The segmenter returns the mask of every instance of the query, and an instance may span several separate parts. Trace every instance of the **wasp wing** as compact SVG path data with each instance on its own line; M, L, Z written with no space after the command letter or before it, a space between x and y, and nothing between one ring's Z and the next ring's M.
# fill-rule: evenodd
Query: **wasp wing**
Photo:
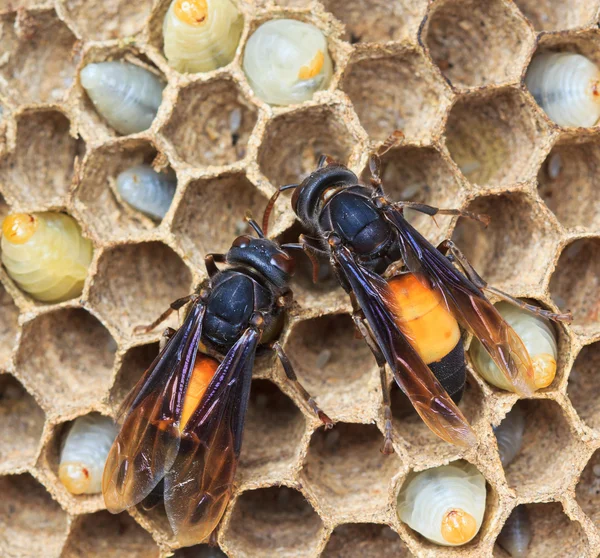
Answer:
M180 446L180 436L178 422L186 386L193 369L200 339L205 308L198 303L193 305L184 323L154 361L130 393L122 407L120 419L122 425L108 455L103 474L102 489L107 510L117 513L137 504L150 494L173 464Z
M202 400L184 428L178 455L172 467L165 475L164 501L167 514L172 528L182 545L195 544L207 538L217 526L224 512L231 495L234 476L238 464L255 355L260 335L255 329L248 329L230 350L216 371Z
M477 337L506 378L514 387L517 393L528 396L535 392L534 372L530 356L521 339L512 328L502 317L480 289L454 267L446 257L434 247L415 229L404 218L399 210L390 205L383 211L387 218L395 227L398 232L403 258L409 270L428 286L437 290L442 295L448 309L465 329Z
M398 384L409 398L415 409L430 429L441 438L450 443L461 446L471 446L476 444L476 437L466 419L453 401L398 327L390 310L394 303L394 297L385 280L359 264L347 248L342 246L334 249L334 256L354 294L382 353L391 369Z

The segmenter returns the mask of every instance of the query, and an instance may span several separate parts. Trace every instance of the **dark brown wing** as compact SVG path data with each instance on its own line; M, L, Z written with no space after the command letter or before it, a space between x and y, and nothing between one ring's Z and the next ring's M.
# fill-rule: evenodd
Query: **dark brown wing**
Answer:
M218 368L201 402L184 429L177 459L165 476L164 503L171 526L181 544L186 545L196 544L207 538L217 526L230 499L235 472L238 464L255 355L260 335L255 329L248 329L230 350Z
M122 426L111 448L104 468L102 486L105 503L109 511L117 513L137 504L151 493L173 464L180 446L180 437L178 422L186 386L194 365L202 330L204 305L194 304L184 323L142 377L126 399L127 408L123 404L120 419Z
M390 310L394 297L385 281L356 262L347 247L333 247L333 254L351 288L377 342L400 387L409 398L415 409L430 429L441 438L450 443L461 446L474 446L477 442L475 435L462 413L418 354L397 326Z
M402 248L402 254L407 267L429 286L440 292L449 310L464 328L477 337L517 393L528 396L535 392L534 372L530 357L521 339L485 296L483 292L453 266L448 259L434 247L406 221L399 210L390 205L384 209L384 214L397 230Z

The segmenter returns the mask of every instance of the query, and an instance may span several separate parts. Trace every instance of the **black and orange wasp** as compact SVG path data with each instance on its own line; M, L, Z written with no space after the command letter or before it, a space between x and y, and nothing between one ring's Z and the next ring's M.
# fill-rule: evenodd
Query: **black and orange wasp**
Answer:
M517 393L528 396L535 390L532 362L524 344L484 294L485 290L528 310L553 320L571 320L570 314L556 314L516 299L488 285L476 272L452 241L446 240L436 248L404 218L404 207L429 215L453 215L475 219L487 225L489 218L453 209L441 209L420 203L391 201L385 195L381 178L381 155L401 141L402 135L397 131L369 159L371 185L363 185L349 168L323 156L316 170L300 183L281 186L271 198L263 220L263 230L267 231L269 215L280 193L293 188L292 209L309 232L288 248L303 250L313 262L315 281L318 270L318 257L327 257L341 285L350 296L353 307L353 320L360 335L366 340L380 368L385 426L384 454L393 452L391 412L385 369L387 363L396 381L422 419L433 432L446 441L461 446L474 446L477 442L473 430L457 405L462 395L466 380L465 357L460 326L478 338Z
M121 427L108 456L103 475L102 489L107 509L116 514L135 505L162 500L171 526L181 545L192 545L207 539L218 525L230 498L239 457L255 356L259 349L274 348L290 383L326 426L333 425L298 381L291 364L277 340L282 329L286 311L293 301L289 283L294 271L294 261L282 246L266 238L257 223L247 217L258 238L247 235L239 236L226 254L208 254L205 259L208 277L193 294L175 301L153 324L136 328L139 333L151 331L172 313L189 304L186 316L179 330L166 330L166 344L122 404L119 416ZM226 268L219 270L216 263L227 264Z

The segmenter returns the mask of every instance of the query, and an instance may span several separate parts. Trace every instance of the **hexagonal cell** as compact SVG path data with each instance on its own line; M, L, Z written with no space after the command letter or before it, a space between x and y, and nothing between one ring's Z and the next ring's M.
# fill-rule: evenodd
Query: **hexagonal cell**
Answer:
M345 24L346 30L344 38L351 43L382 43L390 41L399 41L416 38L417 31L425 15L428 3L424 0L414 2L403 0L397 2L354 0L349 1L339 0L326 0L322 2L328 11Z
M570 457L579 449L579 443L572 433L563 411L556 402L549 400L522 400L515 404L523 410L525 418L525 427L521 449L511 463L506 467L505 472L508 484L517 490L519 494L532 493L538 494L542 491L551 491L558 488L569 486L573 479L572 461Z
M522 288L526 285L536 285L543 279L542 274L546 273L551 260L557 234L542 205L522 193L515 193L480 197L468 205L467 210L479 214L488 214L491 218L490 226L483 228L478 222L467 219L460 219L453 235L453 239L480 275L494 287L501 283L505 290Z
M10 357L15 344L19 326L18 325L19 310L3 285L0 285L0 365L4 364Z
M598 371L600 368L600 341L592 344L585 346L578 355L573 366L569 376L567 389L569 398L581 418L592 428L600 428L600 402L597 397L598 390L600 387L600 377L598 377Z
M59 556L67 533L68 525L67 515L51 497L42 485L35 480L28 474L0 477L0 490L3 496L0 502L0 553L6 557L35 558L42 556L53 557Z
M408 558L411 554L396 532L386 525L362 523L340 525L333 531L322 555L323 558L379 558L383 556L392 556L402 558Z
M587 539L581 525L577 522L571 520L564 512L560 503L544 503L540 504L527 504L525 508L529 517L531 528L531 541L527 550L526 556L536 557L551 556L585 556L587 548ZM494 558L507 558L511 556L496 543L494 553Z
M340 86L349 96L361 123L372 139L378 141L386 139L394 130L401 130L409 141L425 141L429 140L443 118L451 99L451 92L439 75L430 67L430 63L420 50L411 48L402 48L393 53L383 56L370 53L362 53L354 60L350 62L344 73Z
M89 302L109 321L124 332L129 333L136 326L150 323L169 307L171 302L190 293L193 289L191 272L181 259L171 248L160 242L141 242L143 243L116 245L103 252L98 262L98 270L89 294ZM172 323L166 321L163 328ZM171 321L177 325L176 320Z
M159 548L148 533L141 527L126 513L114 515L106 511L101 511L96 513L78 516L73 523L65 546L61 554L61 558L68 558L118 556L126 556L130 558L158 558L160 554Z
M46 416L34 399L14 377L8 374L1 374L0 379L0 471L10 471L17 470L26 466L34 459L37 454Z
M406 441L415 458L425 465L432 459L447 458L456 454L457 448L443 441L428 428L416 412L407 398L394 381L391 387L391 405L395 435ZM467 375L467 384L459 406L469 423L474 427L482 419L484 412L484 397L479 385Z
M600 320L600 284L598 278L600 274L600 239L589 238L575 241L568 245L562 252L550 282L550 291L553 301L563 310L570 309L573 314L573 329L581 333L589 333L597 331Z
M5 52L8 56L0 68L0 75L4 77L16 94L14 100L18 102L61 102L73 81L77 61L73 49L77 39L65 24L57 16L55 10L26 11L21 9L17 15L15 28L16 33L9 41ZM11 16L7 15L4 20L8 26Z
M174 558L227 558L227 555L218 547L213 547L206 544L202 544L200 545L196 545L191 547L181 548L175 551Z
M596 176L596 170L600 164L600 145L597 138L589 138L582 142L568 143L559 143L552 150L538 174L539 193L546 203L562 224L568 227L596 230L600 230L600 202L594 194L600 185L600 181Z
M173 145L182 161L192 166L225 165L236 161L245 157L248 141L257 119L257 110L244 96L235 82L228 78L220 78L208 82L194 83L180 90L175 103L175 108L169 120L162 130L163 134ZM239 125L232 125L237 118L241 118Z
M491 0L483 3L476 0L461 1L449 0L436 5L424 29L425 40L434 61L453 85L470 87L509 82L518 80L534 39L534 35L517 9L512 5L501 0Z
M576 500L597 528L600 528L600 450L596 450L586 465L578 481L576 488Z
M536 29L541 31L564 30L585 26L592 22L598 10L598 4L597 0L581 0L577 2L564 2L560 0L515 0L515 4L519 7L521 11L530 21Z
M159 343L150 343L130 348L123 357L114 382L110 392L110 400L111 404L117 407L122 403L129 392L136 384L143 374L155 359L159 352Z
M271 476L279 479L297 460L300 449L300 442L306 427L306 422L303 415L290 398L283 394L279 388L270 381L257 379L252 382L250 397L244 429L244 438L240 461L241 475L250 474L254 476Z
M468 180L472 183L487 187L508 185L534 178L543 156L544 135L547 129L539 114L526 101L522 92L512 89L498 89L461 97L452 108L446 126L447 146L452 157Z
M303 385L316 399L319 405L330 417L340 420L346 420L358 413L364 413L372 404L374 398L381 398L379 384L370 380L376 376L376 365L368 346L362 339L356 339L354 335L355 329L351 317L347 314L337 314L312 318L295 324L284 346Z
M430 147L400 146L389 151L381 158L382 168L381 175L386 195L393 201L408 201L427 204L442 208L458 208L461 204L461 186L449 165L437 149ZM435 221L429 216L405 208L405 215L408 221L435 245L439 244L445 237L452 220L452 216L436 216ZM367 167L362 176L366 183L371 176Z
M275 187L290 183L297 183L314 171L321 155L326 154L343 163L347 163L351 151L355 141L340 115L325 106L316 106L278 116L267 124L264 137L258 153L258 161L261 170Z
M212 178L201 178L193 181L186 187L184 197L179 205L173 220L173 231L178 237L184 251L197 268L204 270L204 256L209 253L226 253L237 236L252 232L243 218L248 210L260 221L268 200L242 173L231 173Z
M117 177L123 171L140 164L151 164L159 154L153 145L145 140L127 138L106 144L91 151L84 161L80 180L75 193L74 201L76 206L86 217L86 222L99 238L108 240L129 238L133 234L138 234L144 230L153 229L156 224L118 199L115 194Z
M41 400L50 407L59 407L63 409L88 404L101 398L104 392L110 386L112 365L117 346L109 331L93 316L83 309L66 308L43 314L24 324L22 337L17 356L17 366L30 385L35 386ZM49 369L55 373L49 374Z
M322 523L319 517L300 492L284 486L247 491L241 494L236 502L229 523L229 527L223 536L234 555L251 556L257 558L273 556L273 549L277 549L278 556L291 556L299 558L314 556L319 540Z
M63 205L71 187L75 158L83 156L84 144L72 137L70 131L71 125L68 119L61 111L43 110L29 110L17 115L17 130L15 150L0 162L0 180L4 190L17 200L28 205Z
M313 434L302 475L327 513L351 518L358 514L363 518L368 518L373 515L384 511L387 505L391 480L401 467L401 462L396 454L385 455L380 452L383 442L383 436L375 425L337 423L332 430L320 428Z
M62 4L67 15L81 35L88 39L97 40L107 40L131 36L141 31L151 10L152 0L142 0L134 2L129 2L125 0L112 0L99 3L92 0L64 0Z

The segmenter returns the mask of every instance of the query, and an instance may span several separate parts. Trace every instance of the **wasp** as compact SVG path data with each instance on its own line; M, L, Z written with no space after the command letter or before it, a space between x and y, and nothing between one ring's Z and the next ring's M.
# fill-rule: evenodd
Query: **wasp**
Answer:
M532 361L522 341L484 294L486 290L505 300L550 319L569 321L570 314L556 314L518 300L487 284L477 273L454 243L447 239L435 248L404 217L404 209L409 208L430 215L453 215L475 219L487 225L489 217L452 209L441 209L421 203L392 201L386 197L381 178L381 155L401 141L402 133L394 133L369 160L371 179L369 185L362 184L351 170L327 157L322 157L316 170L300 183L281 186L270 199L263 221L263 230L267 229L269 215L280 193L293 188L292 209L309 232L288 248L303 250L313 262L313 276L317 276L318 256L327 256L341 285L350 296L353 307L353 320L359 333L368 343L380 369L385 423L383 453L393 453L390 400L386 380L385 363L389 366L397 383L427 426L443 440L459 446L472 446L477 443L475 434L457 405L461 398L466 380L465 357L460 326L478 338L517 393L528 397L535 389Z
M164 346L156 358L126 398L119 412L120 430L109 453L103 473L102 489L107 509L116 514L139 503L148 509L162 499L170 524L181 545L192 545L207 539L218 525L230 498L240 453L256 350L274 348L290 383L326 426L332 426L332 422L298 381L290 361L277 341L293 298L289 285L294 269L294 260L284 248L265 237L258 224L248 217L248 221L258 236L242 235L236 239L226 254L208 254L204 260L209 277L190 295L175 301L153 324L136 328L137 333L150 332L171 314L187 305L187 315L178 331L167 328ZM218 264L227 264L220 270Z

